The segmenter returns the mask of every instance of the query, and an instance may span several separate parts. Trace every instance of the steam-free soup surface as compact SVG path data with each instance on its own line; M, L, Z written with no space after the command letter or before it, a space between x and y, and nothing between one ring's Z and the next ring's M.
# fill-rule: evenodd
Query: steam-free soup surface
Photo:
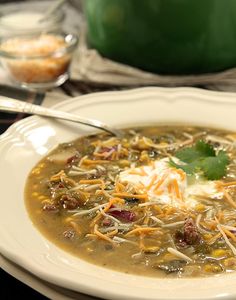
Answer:
M27 209L34 224L48 239L65 250L92 263L125 272L151 276L185 277L190 276L205 276L234 271L236 267L236 153L235 148L236 134L222 130L181 126L154 127L127 129L124 137L120 139L104 134L83 137L70 143L60 145L33 168L26 183L25 198Z

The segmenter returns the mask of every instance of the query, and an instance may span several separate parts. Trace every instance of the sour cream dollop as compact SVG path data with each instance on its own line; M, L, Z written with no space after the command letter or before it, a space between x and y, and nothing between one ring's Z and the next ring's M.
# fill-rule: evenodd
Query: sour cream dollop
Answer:
M193 196L199 195L217 198L222 197L222 193L218 191L215 182L201 179L196 180L192 183L188 182L187 174L182 170L170 166L169 161L169 157L154 161L152 164L134 168L130 168L120 173L119 178L119 182L131 184L140 193L146 193L148 196L148 201L152 201L158 204L165 204L179 208L194 208L198 202ZM176 158L173 159L177 162Z

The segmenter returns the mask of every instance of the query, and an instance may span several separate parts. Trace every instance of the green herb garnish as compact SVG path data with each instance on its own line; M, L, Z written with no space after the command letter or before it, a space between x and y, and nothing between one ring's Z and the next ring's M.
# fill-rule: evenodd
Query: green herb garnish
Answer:
M177 164L172 160L170 160L170 164L175 167L181 169L190 175L199 172L203 173L206 178L210 180L216 180L222 178L226 173L226 168L229 163L229 158L225 151L219 151L217 155L213 147L209 144L201 140L196 142L195 146L185 148L180 150L176 152L175 156L186 164Z

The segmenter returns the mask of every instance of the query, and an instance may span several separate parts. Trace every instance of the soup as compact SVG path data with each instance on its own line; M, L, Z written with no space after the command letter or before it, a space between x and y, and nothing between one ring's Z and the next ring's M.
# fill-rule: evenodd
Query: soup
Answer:
M50 240L63 249L92 263L127 273L163 277L173 277L206 276L235 271L236 267L236 153L235 145L236 134L228 131L190 126L152 126L124 130L124 137L120 139L104 134L100 134L82 137L72 142L60 145L37 164L30 173L25 187L25 200L30 217L37 228Z

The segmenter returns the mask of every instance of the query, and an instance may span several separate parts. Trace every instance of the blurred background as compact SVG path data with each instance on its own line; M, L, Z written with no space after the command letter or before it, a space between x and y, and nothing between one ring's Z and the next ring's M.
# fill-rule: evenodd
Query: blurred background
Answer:
M74 62L71 67L71 79L97 85L103 85L115 87L133 87L150 85L169 86L205 86L219 89L232 88L236 82L236 1L204 0L193 1L187 0L149 0L145 1L127 0L67 0L62 8L66 17L63 25L67 31L75 32L79 37L79 46L75 56ZM27 3L26 1L17 1L1 0L2 7L11 2L13 6L19 3ZM38 1L30 0L28 3L34 3L36 7L45 3L53 3L53 1L44 0Z

